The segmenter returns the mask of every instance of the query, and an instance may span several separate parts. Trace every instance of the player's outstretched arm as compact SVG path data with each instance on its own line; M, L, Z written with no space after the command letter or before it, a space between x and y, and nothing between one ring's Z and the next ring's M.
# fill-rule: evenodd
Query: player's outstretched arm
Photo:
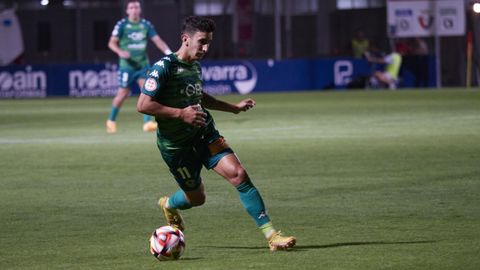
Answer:
M206 114L198 109L199 105L193 105L182 109L170 107L161 104L152 99L153 98L145 94L141 93L137 102L137 111L141 113L154 116L160 118L172 118L181 120L190 125L194 126L199 127L205 126L206 120Z
M384 59L384 58L374 56L367 51L367 52L364 53L365 56L368 61L373 63L382 64L386 64L385 60Z
M161 39L159 35L156 35L152 37L151 40L155 45L158 49L159 49L166 55L168 55L172 53L172 52L169 48L165 41L162 39Z
M119 46L119 38L114 36L111 36L110 41L109 39L108 47L114 52L121 58L123 58L127 59L130 57L130 53L127 51L122 50Z
M205 108L215 110L230 112L237 114L243 111L246 111L250 109L256 105L254 104L256 104L254 100L250 98L245 99L236 104L229 103L221 100L219 100L210 95L206 93L203 93L202 103Z

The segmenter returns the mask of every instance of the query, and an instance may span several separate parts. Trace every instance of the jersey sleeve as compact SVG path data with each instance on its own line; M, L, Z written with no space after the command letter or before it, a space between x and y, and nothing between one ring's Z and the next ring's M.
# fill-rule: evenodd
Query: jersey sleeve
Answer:
M170 74L169 67L170 67L169 62L170 61L160 60L151 67L148 72L148 76L141 90L142 93L147 95L153 97L157 96L166 83Z
M391 54L389 54L385 56L384 59L385 63L387 64L391 64L393 61L393 55Z
M153 25L153 24L148 21L146 21L147 29L147 37L150 38L154 37L154 36L158 35Z
M117 22L111 34L111 36L116 37L120 37L122 35L123 29L122 24L123 20L121 20Z

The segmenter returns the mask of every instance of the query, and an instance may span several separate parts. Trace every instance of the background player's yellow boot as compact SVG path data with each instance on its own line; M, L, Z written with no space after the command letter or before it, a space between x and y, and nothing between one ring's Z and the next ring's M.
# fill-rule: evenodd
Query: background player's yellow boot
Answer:
M282 250L287 250L293 247L296 243L296 238L292 236L283 236L279 230L278 232L276 232L268 239L268 243L271 251Z
M157 123L153 121L147 121L149 122L145 122L143 126L143 131L146 132L152 132L156 131L157 127Z
M169 209L165 207L166 204L169 198L170 197L162 197L161 199L160 197L158 204L159 206L162 210L167 221L167 222L170 226L174 226L181 230L182 231L184 231L185 227L183 220L183 219L176 209Z
M106 132L110 134L116 133L117 131L116 122L111 120L107 120L106 123Z

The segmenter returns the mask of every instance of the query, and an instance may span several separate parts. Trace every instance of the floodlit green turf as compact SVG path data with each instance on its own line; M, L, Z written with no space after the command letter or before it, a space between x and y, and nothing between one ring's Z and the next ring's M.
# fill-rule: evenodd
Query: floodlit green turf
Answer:
M262 236L241 206L235 190L214 173L204 170L203 176L207 190L207 202L204 206L183 212L188 227L186 231L187 249L181 260L173 262L158 262L149 254L147 239L151 230L165 223L156 205L157 197L174 192L176 187L156 148L154 135L141 132L141 116L135 112L133 98L126 103L119 117L119 134L105 135L104 123L109 111L110 99L0 100L0 269L306 269L480 269L480 91L451 90L344 92L315 92L253 95L258 104L254 110L238 115L214 112L218 128L236 151L262 194L275 225L286 233L298 236L298 246L290 252L270 253ZM227 100L239 100L241 96L226 96Z

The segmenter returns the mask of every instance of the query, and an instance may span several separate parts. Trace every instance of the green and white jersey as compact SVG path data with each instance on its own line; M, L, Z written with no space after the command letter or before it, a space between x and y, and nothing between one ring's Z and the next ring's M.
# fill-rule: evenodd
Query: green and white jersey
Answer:
M125 18L117 22L112 32L112 36L119 38L119 47L123 50L127 51L131 54L129 59L120 58L119 63L119 69L138 70L150 64L148 58L146 51L146 47L149 39L157 35L157 34L153 26L149 21L142 19L138 22L135 23L128 20L128 18Z
M180 60L174 53L164 57L153 65L148 72L148 78L142 88L142 93L151 97L157 102L168 107L183 108L193 105L200 104L203 96L201 67L198 62L188 63ZM207 125L203 128L196 128L178 119L164 118L157 118L158 127L157 131L158 143L160 149L165 152L175 151L182 148L192 146L194 140L209 130L213 127L213 119L209 112L202 107L202 109L207 115Z

